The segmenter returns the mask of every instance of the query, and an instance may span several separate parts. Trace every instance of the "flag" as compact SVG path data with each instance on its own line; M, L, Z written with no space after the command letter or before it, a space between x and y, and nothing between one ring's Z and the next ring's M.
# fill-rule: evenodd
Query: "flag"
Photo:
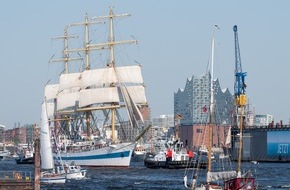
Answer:
M183 118L181 114L176 114L176 118L178 119L182 119Z
M202 110L204 113L207 112L207 109L205 105L202 109Z

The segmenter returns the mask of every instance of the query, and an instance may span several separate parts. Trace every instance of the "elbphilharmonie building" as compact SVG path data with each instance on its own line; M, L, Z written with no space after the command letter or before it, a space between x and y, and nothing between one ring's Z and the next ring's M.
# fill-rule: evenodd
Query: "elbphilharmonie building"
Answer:
M178 89L178 91L174 93L174 116L179 115L181 119L180 120L180 133L181 140L185 141L190 146L194 146L197 144L192 141L196 133L203 133L202 127L209 123L210 94L210 86L211 76L209 72L199 77L193 76L187 79L186 84L184 89ZM219 83L218 79L213 80L214 98L214 109L213 124L216 126L230 126L231 124L234 112L234 100L233 96L227 88L222 90ZM221 142L213 142L217 145ZM199 129L195 128L197 125Z

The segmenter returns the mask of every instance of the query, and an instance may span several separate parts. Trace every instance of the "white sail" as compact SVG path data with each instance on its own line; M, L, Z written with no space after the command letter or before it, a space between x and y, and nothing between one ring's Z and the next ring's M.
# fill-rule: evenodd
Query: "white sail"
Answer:
M128 94L128 97L130 101L130 104L132 108L132 113L134 117L136 119L136 123L138 121L141 121L143 124L144 120L143 117L138 107L134 101L133 100L130 94ZM138 126L138 123L134 124L137 126Z
M135 103L138 104L147 104L147 101L145 93L145 87L142 85L138 85L136 86L128 86L126 87L130 96Z
M124 99L124 97L120 97L120 93L118 92L117 87L105 87L103 88L94 88L81 90L79 96L79 107L83 107L94 104L103 103L111 103L115 102L118 103ZM145 94L145 88L142 84L137 86L130 86L126 87L127 90L130 96L135 104L147 104L147 100ZM74 104L69 105L74 107ZM58 106L58 111L59 109L59 104Z
M133 113L135 118L140 121L144 122L144 120L142 115L138 107L132 99L130 97L130 100L132 108Z
M44 96L45 94L45 99L48 100L52 100L56 98L59 88L59 84L49 84L51 85L46 85L45 88L45 92Z
M85 70L87 71L82 72L81 79L81 85L82 89L84 89L91 86L103 86L108 85L114 83L128 83L139 84L143 84L143 80L141 72L141 66L136 65L134 66L129 66L110 68L106 68L90 70Z
M109 103L120 102L117 87L108 87L106 88L87 89L80 91L79 103L79 107L82 107L94 104L101 103Z
M78 73L64 74L60 75L59 84L59 89L56 96L56 105L57 117L62 120L62 116L69 114L70 121L66 120L58 123L60 127L69 127L64 134L59 133L56 139L66 139L62 141L63 147L62 151L60 155L63 160L69 161L76 160L80 165L93 166L129 166L133 150L136 146L135 142L126 143L120 142L124 140L130 141L130 138L118 139L109 139L113 136L117 136L118 127L131 118L126 118L138 112L138 104L147 103L143 82L140 65L131 66L117 67L114 55L114 45L137 43L133 40L115 42L114 32L110 32L110 42L102 43L110 49L110 62L107 62L107 68L92 69L90 55L91 50L97 50L103 44L89 44L89 50L86 44L85 48L75 49L69 49L66 53L86 50L90 51L85 51L86 57L85 64L85 70ZM102 121L103 125L101 131L104 133L99 135L100 139L92 138L97 134L90 130L93 126L99 127L97 121ZM123 86L128 87L128 91L133 99L129 101L122 93ZM102 138L106 133L107 128L103 127L111 125L111 135L107 138ZM120 17L114 14L111 9L109 19L112 21L115 16ZM82 133L86 131L87 142L77 138L81 135L83 140L86 137ZM94 147L96 143L105 145L98 148ZM88 32L88 19L87 15L85 25ZM81 148L80 151L75 152L75 145ZM110 22L110 31L113 31L113 22ZM90 39L87 31L84 39ZM66 65L69 67L68 60L64 60ZM126 113L129 108L131 109L130 114ZM137 100L137 106L132 102ZM71 141L72 137L76 137L74 141ZM143 117L138 117L141 121ZM84 126L88 129L83 130ZM131 101L131 104L125 104ZM60 130L61 132L66 130Z
M118 76L117 76L120 81L118 82L125 83L130 83L143 84L143 79L141 71L141 66L139 65L132 65L134 66L129 66L117 67L115 68Z
M220 180L224 180L232 178L237 176L237 172L235 171L225 171L223 172L208 172L207 175L207 182L215 181Z
M70 73L68 74L64 74L60 75L59 82L59 92L60 92L66 89L72 89L70 88L80 87L81 85L81 80L80 82L81 77L81 73Z
M44 169L53 169L53 161L52 150L51 139L47 114L46 106L45 101L42 105L41 125L40 140L40 145L41 163L41 168Z
M46 103L47 111L47 115L48 119L53 119L54 118L55 108L55 103L53 102L51 103Z
M125 104L128 109L127 108L127 112L129 116L129 120L132 125L138 127L139 125L138 121L144 122L143 117L139 109L133 100L129 93L127 88L125 86L121 88L121 91L123 95L123 99Z
M79 100L79 93L78 91L76 92L67 92L59 93L57 97L57 111L67 109L65 108L70 108L76 106L76 105Z
M82 89L84 89L91 86L102 86L117 82L117 80L114 69L112 68L104 68L102 69L86 70L82 72L81 85Z

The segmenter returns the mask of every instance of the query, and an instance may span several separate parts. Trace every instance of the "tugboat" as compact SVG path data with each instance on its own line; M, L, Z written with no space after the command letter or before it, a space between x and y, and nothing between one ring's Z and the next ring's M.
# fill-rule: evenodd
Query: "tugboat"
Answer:
M17 164L34 164L34 154L33 150L28 150L24 152L25 153L21 155L17 158L15 160Z
M165 144L167 148L166 149L165 151L161 151L157 154L150 153L146 153L144 161L144 165L148 168L159 168L172 169L193 168L201 168L205 169L207 167L207 163L205 162L198 162L198 158L197 154L190 150L186 150L183 146L183 141L182 143L179 139L174 141L169 141Z
M23 153L19 155L19 157L15 159L16 163L19 164L34 164L34 151L32 147L32 149L28 148L26 151L25 149Z

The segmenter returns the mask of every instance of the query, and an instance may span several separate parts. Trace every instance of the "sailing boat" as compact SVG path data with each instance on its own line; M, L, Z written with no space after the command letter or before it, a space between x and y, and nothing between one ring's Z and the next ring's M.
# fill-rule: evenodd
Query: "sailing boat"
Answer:
M127 16L129 14L115 15L111 6L109 16L103 16L93 18L99 20L109 19L110 27L109 42L98 44L90 44L89 37L88 26L98 22L89 22L87 14L84 23L76 23L68 26L75 26L84 25L86 33L85 48L69 49L65 46L64 61L66 65L66 73L60 75L58 84L48 84L45 89L45 96L48 101L50 109L49 115L54 124L54 132L56 137L57 145L60 151L59 156L63 162L77 162L80 166L109 167L129 167L133 151L135 148L139 137L134 139L128 137L120 139L119 134L126 134L126 131L142 127L143 123L143 118L140 111L140 107L147 106L147 103L140 65L126 66L116 66L114 54L114 46L122 44L129 44L136 43L136 40L119 41L115 41L113 23L114 18ZM85 70L73 73L68 73L68 61L73 59L68 57L68 52L85 52ZM109 63L105 63L105 67L92 69L91 63L89 57L89 52L93 50L103 51L109 49L110 55L110 59ZM98 121L102 121L102 127L98 126ZM65 35L63 39L67 40L69 36ZM94 127L95 133L91 132ZM53 156L57 157L56 152ZM148 126L145 131L150 127Z
M236 177L237 174L236 171L228 170L230 171L212 171L212 151L213 137L212 139L213 133L213 125L214 103L214 96L213 79L213 75L214 53L214 30L213 32L211 48L211 71L210 92L210 105L209 126L209 144L207 148L207 155L208 161L206 177L206 181L205 183L201 183L200 186L197 186L197 173L196 173L192 175L192 179L188 185L188 181L187 176L186 174L183 179L185 188L187 189L204 190L223 190L224 188L220 186L216 182L220 180L230 179ZM219 28L216 24L214 29Z
M45 101L42 105L41 125L40 142L41 168L42 170L40 180L41 183L64 183L66 182L66 178L65 174L56 173L54 165L53 157L52 152L51 139L49 127L49 122L47 116Z

